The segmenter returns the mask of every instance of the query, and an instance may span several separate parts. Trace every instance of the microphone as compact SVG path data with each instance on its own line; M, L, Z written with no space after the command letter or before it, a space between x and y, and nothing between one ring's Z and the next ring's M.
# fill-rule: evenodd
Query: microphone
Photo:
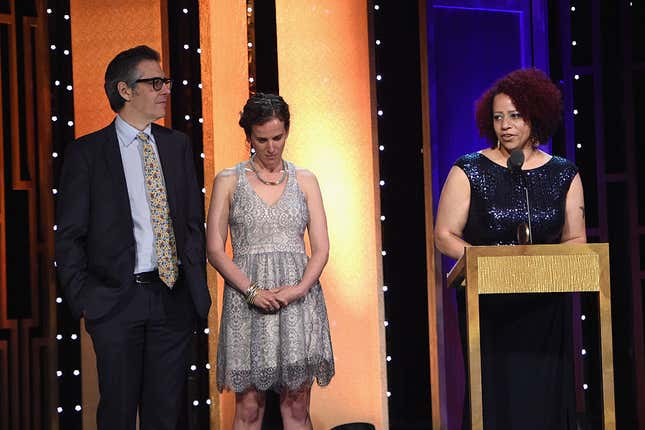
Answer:
M522 149L517 148L512 150L510 156L507 160L507 167L512 171L516 170L520 171L525 159Z
M520 175L521 181L525 196L525 202L527 213L528 224L524 223L518 225L517 235L518 237L518 243L523 244L528 243L533 245L532 236L531 217L528 190L525 177L521 169L525 159L523 151L517 147L516 149L512 150L507 162L507 167L512 173L516 173Z

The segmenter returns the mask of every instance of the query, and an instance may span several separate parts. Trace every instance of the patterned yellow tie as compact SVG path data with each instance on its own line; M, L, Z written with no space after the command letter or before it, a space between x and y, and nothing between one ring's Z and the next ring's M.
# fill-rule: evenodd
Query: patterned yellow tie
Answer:
M178 269L175 237L170 216L165 186L162 177L160 164L146 133L141 132L137 134L137 139L143 144L143 153L145 184L148 193L153 231L155 236L155 249L157 257L157 266L160 278L168 287L172 288L178 277Z

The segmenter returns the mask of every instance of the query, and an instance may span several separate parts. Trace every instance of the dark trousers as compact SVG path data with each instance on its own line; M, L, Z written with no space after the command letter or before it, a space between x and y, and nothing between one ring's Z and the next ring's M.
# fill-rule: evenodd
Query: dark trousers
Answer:
M120 305L107 316L95 321L86 321L87 331L91 336L96 354L100 397L97 413L98 430L135 430L138 410L141 430L176 430L188 368L189 343L195 320L195 312L188 288L179 279L172 291L159 281L146 284L135 284L130 287L136 289L128 302Z

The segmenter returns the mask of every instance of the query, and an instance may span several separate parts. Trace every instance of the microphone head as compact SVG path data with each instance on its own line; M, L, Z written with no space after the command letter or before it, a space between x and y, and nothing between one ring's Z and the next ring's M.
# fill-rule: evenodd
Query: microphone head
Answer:
M517 148L512 150L510 156L507 161L507 167L511 170L520 170L524 162L524 155L522 149Z

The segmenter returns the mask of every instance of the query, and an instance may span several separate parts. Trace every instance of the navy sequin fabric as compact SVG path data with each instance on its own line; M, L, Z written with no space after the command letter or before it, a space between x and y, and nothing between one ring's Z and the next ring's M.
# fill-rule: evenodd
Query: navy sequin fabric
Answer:
M554 156L546 164L534 169L513 173L506 168L495 163L482 154L477 152L463 156L454 163L465 172L470 182L471 196L469 218L463 233L464 240L473 245L500 245L517 244L516 231L519 224L528 220L522 183L526 183L529 195L529 203L534 244L559 243L564 222L565 200L571 182L578 170L574 164L563 158Z
M567 294L494 294L480 296L480 336L482 356L482 373L484 428L511 430L575 429L575 391L573 374L571 297ZM578 171L575 165L565 159L555 156L538 168L515 173L495 163L479 152L462 156L455 164L464 171L469 180L471 192L469 215L463 234L464 240L473 245L500 245L517 244L517 225L528 221L523 184L528 188L533 244L560 243L564 223L566 196L572 181ZM462 344L465 344L465 315L464 292L460 289L458 296ZM467 411L463 428L469 428Z

